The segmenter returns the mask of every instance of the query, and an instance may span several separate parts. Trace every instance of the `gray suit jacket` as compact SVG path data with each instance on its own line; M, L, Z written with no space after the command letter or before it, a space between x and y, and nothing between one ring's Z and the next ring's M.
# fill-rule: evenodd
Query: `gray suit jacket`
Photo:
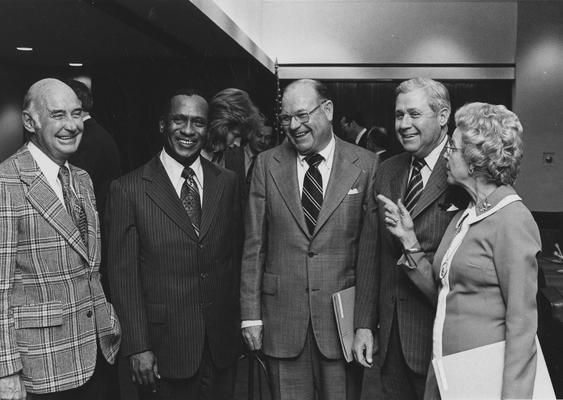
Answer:
M242 268L241 295L241 316L243 320L262 319L264 323L263 349L266 354L273 357L296 357L304 347L307 330L310 323L321 353L327 358L339 360L342 356L331 301L331 294L355 284L360 235L372 236L374 227L365 221L364 217L376 167L373 154L356 146L348 144L337 138L331 175L314 233L310 235L306 225L301 203L297 175L296 152L288 142L258 156L251 185L245 226L246 236Z
M374 329L379 326L379 340L381 363L385 360L393 317L396 309L400 336L404 357L410 368L417 373L426 374L430 362L432 341L432 329L435 309L432 305L396 264L402 253L402 246L386 229L384 221L384 209L379 207L375 199L376 194L381 194L396 202L399 198L403 199L406 189L411 157L410 153L402 153L382 163L376 177L370 207L377 216L378 230L374 240L378 249L375 266L363 260L359 259L358 281L356 295L355 326ZM441 155L412 213L417 239L431 260L449 223L456 212L446 212L453 192L457 193L457 189L449 188L446 181L445 159ZM374 246L373 239L361 243L361 248Z

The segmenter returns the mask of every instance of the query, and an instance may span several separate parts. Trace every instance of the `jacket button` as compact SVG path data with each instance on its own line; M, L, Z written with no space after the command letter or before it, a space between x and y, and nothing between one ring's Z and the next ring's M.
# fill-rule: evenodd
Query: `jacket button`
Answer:
M309 252L308 253L308 257L312 258L313 257L317 254L311 251Z
M200 275L202 279L206 279L208 276L209 275L205 272L202 272Z
M86 314L87 317L90 318L91 318L93 314L91 310L88 310Z

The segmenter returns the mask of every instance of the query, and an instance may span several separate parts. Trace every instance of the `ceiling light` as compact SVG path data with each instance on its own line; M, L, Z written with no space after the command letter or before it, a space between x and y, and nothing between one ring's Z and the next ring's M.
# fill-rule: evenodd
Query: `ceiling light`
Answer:
M15 48L19 51L26 51L28 52L33 50L33 48L31 47L17 47Z
M82 67L83 65L83 63L68 63L69 66L74 67Z

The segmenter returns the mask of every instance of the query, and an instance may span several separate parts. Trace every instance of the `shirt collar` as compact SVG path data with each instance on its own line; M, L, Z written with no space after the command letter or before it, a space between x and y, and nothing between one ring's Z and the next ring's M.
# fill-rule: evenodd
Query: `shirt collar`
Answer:
M184 167L183 165L173 158L163 149L160 156L161 161L165 169L174 183L178 182L181 179L183 179L181 175L183 171ZM201 161L201 156L198 156L195 160L190 166L194 172L198 182L202 187L203 177L203 173Z
M362 137L364 135L367 130L367 128L363 128L357 135L356 138L355 143L358 144Z
M442 151L448 140L448 135L446 134L442 141L425 157L424 158L425 163L429 168L432 171L438 160L442 152ZM411 166L412 164L412 160L415 160L413 156L411 160Z
M324 162L330 170L331 167L334 154L335 142L334 134L332 133L331 139L329 143L317 154L319 154L324 158ZM306 165L307 163L304 159L308 156L306 155L298 154L298 159L299 161L302 165Z
M82 117L83 122L85 122L90 119L92 118L90 114L86 115Z
M57 182L60 166L51 159L38 147L34 143L30 141L27 145L28 149L32 155L32 156L38 165L42 173L44 174L48 181L52 186ZM70 171L70 167L68 161L65 161L65 165ZM71 180L72 183L72 174L70 174Z
M244 153L246 158L250 160L251 160L254 155L254 154L250 148L250 145L248 144L247 143L244 147Z

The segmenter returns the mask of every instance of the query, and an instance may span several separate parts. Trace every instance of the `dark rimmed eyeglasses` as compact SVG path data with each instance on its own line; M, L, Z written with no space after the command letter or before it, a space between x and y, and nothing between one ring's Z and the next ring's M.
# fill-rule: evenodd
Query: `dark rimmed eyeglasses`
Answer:
M451 154L460 150L460 148L456 147L453 142L454 141L450 141L446 144L445 148L446 154L450 155Z
M324 100L318 105L310 111L301 111L294 114L282 114L278 117L281 125L285 127L290 126L294 117L300 124L309 122L311 115L329 100Z

